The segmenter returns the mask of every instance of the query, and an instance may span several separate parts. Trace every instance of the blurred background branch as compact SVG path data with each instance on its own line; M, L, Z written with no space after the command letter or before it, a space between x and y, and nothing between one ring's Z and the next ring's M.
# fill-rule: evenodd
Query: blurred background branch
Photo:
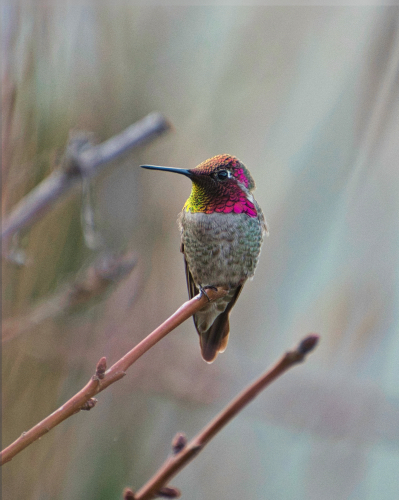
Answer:
M1 236L2 240L31 223L46 212L57 200L83 178L95 176L100 172L100 167L132 148L137 147L170 129L170 125L160 113L152 113L115 136L99 145L91 145L90 140L90 135L81 131L71 133L64 158L61 167L44 180L20 201L10 214L3 219Z
M85 267L71 283L64 285L52 296L47 298L31 308L24 316L5 319L2 324L2 344L32 329L47 319L71 313L75 307L86 305L94 298L100 298L104 293L127 277L134 268L137 261L137 257L130 253L123 255L101 255L89 268Z

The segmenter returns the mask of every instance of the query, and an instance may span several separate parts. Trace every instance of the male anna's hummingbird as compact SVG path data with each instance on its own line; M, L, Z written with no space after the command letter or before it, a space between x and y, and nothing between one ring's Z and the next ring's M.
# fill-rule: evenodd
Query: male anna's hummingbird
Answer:
M215 359L218 353L226 349L229 332L229 314L239 295L246 280L253 277L258 260L264 235L267 231L266 223L261 209L251 193L255 187L254 181L247 168L236 157L225 154L210 158L192 169L180 169L160 166L142 165L143 168L173 172L185 175L192 180L192 191L179 216L178 222L181 233L181 250L184 255L187 286L190 299L207 288L224 287L229 290L225 296L208 304L193 316L195 326L200 337L200 342L203 359L210 363Z

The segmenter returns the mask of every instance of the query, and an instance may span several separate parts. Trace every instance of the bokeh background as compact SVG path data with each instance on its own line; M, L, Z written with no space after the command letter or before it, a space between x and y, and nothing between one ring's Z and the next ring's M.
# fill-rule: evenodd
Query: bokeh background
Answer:
M249 167L257 183L256 197L267 216L269 231L254 280L247 284L231 316L231 336L227 350L210 366L201 360L196 331L189 320L140 359L122 380L99 395L96 409L75 415L3 466L3 498L46 499L118 499L125 485L137 490L167 457L174 434L181 430L191 438L242 388L308 332L318 332L322 339L316 352L275 383L226 428L172 482L189 499L391 500L399 497L399 180L398 169L399 153L399 11L397 7L353 7L135 6L133 2L2 2L2 131L3 135L2 214L6 214L29 191L56 168L71 129L90 130L102 142L150 112L159 111L173 123L173 131L111 163L91 184L91 206L79 189L67 196L49 213L10 242L3 260L3 447L61 405L87 382L102 355L112 364L185 301L187 296L176 218L191 190L187 178L138 169L141 162L189 168L218 153L235 154ZM131 255L135 268L94 299L36 316L95 262L112 254ZM89 245L91 227L81 225L82 206L91 209L97 245Z

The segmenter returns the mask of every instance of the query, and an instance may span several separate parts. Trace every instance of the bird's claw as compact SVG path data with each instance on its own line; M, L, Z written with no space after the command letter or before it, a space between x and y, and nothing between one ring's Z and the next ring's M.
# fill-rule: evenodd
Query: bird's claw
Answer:
M218 290L216 286L211 286L212 285L208 286L204 286L206 287L199 286L200 295L200 299L204 294L208 300L208 302L211 302L211 300L206 291L206 289L209 289L214 291L217 292L217 290Z

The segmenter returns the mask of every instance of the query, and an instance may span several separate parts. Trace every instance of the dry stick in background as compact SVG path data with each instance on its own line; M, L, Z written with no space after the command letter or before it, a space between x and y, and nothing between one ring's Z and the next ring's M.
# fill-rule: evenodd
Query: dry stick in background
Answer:
M110 368L106 372L106 358L101 358L97 365L96 373L80 391L57 410L28 431L23 433L20 437L1 452L0 466L2 465L57 425L81 409L91 409L97 401L92 397L126 375L126 370L141 356L165 336L200 309L208 302L208 298L200 294L185 303L171 316ZM206 290L209 300L213 301L225 295L228 291L219 287L216 291L212 289Z
M76 132L71 135L62 166L45 179L20 201L8 216L4 216L1 235L2 240L8 238L25 226L29 225L35 220L51 209L52 205L83 178L93 177L101 171L99 167L111 161L129 149L136 147L170 129L170 125L164 117L158 113L152 113L130 126L117 135L98 145L92 145L88 134L83 132Z
M178 434L174 439L172 443L173 454L165 462L152 478L136 493L128 488L123 492L124 499L139 500L147 500L162 496L170 498L176 498L180 496L179 490L172 488L165 488L165 484L195 457L216 434L233 418L268 385L290 368L296 364L303 361L305 357L318 343L319 338L318 334L311 334L301 341L295 349L284 354L279 361L245 389L223 410L195 437L186 445L184 435Z
M47 319L56 317L59 315L68 313L76 306L85 304L94 298L98 298L106 292L117 283L129 276L136 263L136 257L130 253L119 255L109 253L98 258L87 268L82 271L72 282L62 286L53 296L47 298L32 308L23 316L11 318L3 320L2 327L2 344L14 339L18 336L29 331Z

